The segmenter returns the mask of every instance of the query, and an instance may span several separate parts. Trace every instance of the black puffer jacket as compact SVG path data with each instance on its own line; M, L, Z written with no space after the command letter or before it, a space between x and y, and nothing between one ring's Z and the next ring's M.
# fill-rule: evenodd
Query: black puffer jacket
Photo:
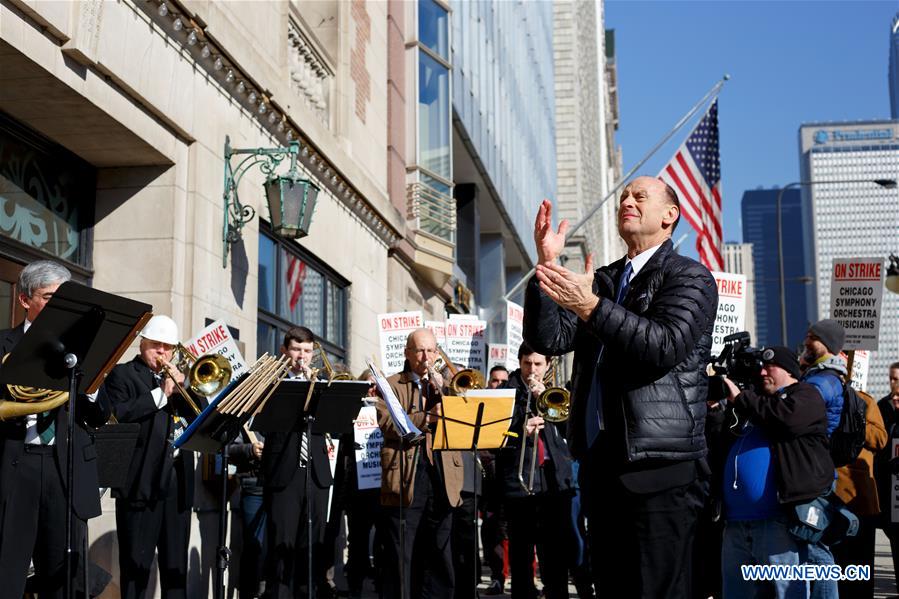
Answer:
M599 370L603 387L603 405L606 428L604 435L607 446L620 453L610 458L620 467L646 460L671 461L695 460L705 456L704 422L706 413L707 379L705 369L710 359L711 338L717 306L717 290L715 281L708 269L695 261L675 253L671 241L667 239L633 279L621 306L615 303L616 285L625 264L624 258L597 270L594 275L593 292L602 299L586 322L556 304L540 290L536 277L529 281L525 297L524 338L537 351L546 355L560 355L575 350L572 384L574 390L569 430L572 455L578 460L586 455L585 410L600 347L605 346Z

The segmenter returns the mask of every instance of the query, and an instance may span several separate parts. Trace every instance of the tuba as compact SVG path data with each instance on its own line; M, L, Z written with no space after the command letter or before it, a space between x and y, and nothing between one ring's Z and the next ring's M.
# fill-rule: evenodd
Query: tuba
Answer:
M467 368L457 370L438 344L437 350L441 359L444 363L445 367L449 370L451 377L448 387L454 395L464 396L469 390L485 388L485 379L483 374L478 370ZM436 366L437 370L442 369L442 366Z
M0 421L36 414L55 409L68 401L69 395L67 391L60 391L8 384L7 388L11 399L0 399ZM9 354L2 359L4 363Z

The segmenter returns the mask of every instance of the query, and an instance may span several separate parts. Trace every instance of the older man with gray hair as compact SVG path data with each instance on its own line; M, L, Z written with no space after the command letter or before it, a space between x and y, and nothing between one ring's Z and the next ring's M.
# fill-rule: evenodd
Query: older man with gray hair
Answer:
M0 423L0 578L4 585L3 596L20 597L24 595L29 561L34 561L35 583L30 589L43 597L63 597L65 584L66 516L66 409L61 406L45 412L9 419ZM88 428L101 426L107 421L110 411L105 401L81 395L77 399L74 435L73 542L77 569L82 568L85 558L81 553L86 520L101 515L96 455ZM14 328L0 331L0 355L11 352L60 286L72 278L68 269L53 261L38 261L24 267L18 281L18 302L25 311L25 321ZM6 387L2 391L5 399L9 399Z

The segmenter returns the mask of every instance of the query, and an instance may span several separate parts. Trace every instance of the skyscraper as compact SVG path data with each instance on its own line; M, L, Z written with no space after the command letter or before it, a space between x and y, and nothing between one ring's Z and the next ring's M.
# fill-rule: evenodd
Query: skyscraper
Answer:
M799 128L801 179L810 183L802 188L804 218L813 234L807 237L806 254L815 277L815 285L810 287L817 304L812 318L825 318L830 312L830 290L832 265L835 258L865 257L886 259L890 252L899 248L899 191L880 186L875 180L895 180L899 171L899 124L895 121L860 121L849 123L808 123ZM899 295L884 291L881 318L879 347L873 352L869 372L869 391L877 398L887 390L887 366L899 356Z
M747 280L746 287L746 310L744 327L754 341L758 338L756 325L755 304L755 278L752 252L753 244L749 243L742 243L726 242L724 246L724 256L725 272L745 275Z
M776 205L778 189L744 191L741 203L742 214L743 242L752 244L757 339L753 338L754 342L760 345L784 344L795 348L804 337L810 319L806 290L810 280L806 265L803 237L807 230L803 224L799 189L786 189L782 199L782 216L785 294L786 300L787 340L782 340L776 216Z

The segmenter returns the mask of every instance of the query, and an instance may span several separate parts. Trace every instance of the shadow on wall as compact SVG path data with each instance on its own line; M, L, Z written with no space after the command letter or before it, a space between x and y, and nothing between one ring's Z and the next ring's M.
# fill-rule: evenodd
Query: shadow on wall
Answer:
M171 170L170 178L174 176L174 168L170 166L143 166L139 167L105 168L98 171L97 186L97 194L95 208L95 222L100 223L129 200L152 184L161 185L172 185L174 180L159 180Z
M231 274L231 288L236 304L243 310L249 266L248 258L243 237L230 246Z

